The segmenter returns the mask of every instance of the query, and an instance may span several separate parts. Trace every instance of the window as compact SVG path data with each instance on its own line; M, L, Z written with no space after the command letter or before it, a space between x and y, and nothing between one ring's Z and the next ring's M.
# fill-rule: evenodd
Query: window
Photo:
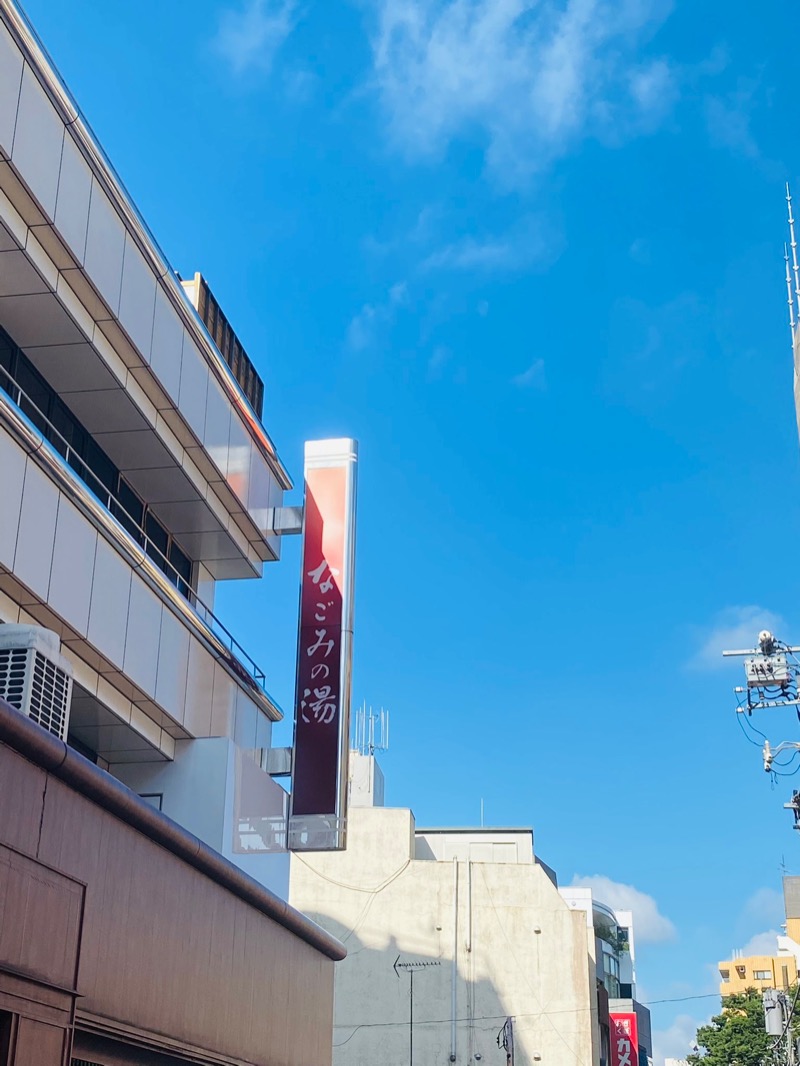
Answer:
M0 389L10 395L36 427L139 545L144 545L147 535L147 553L154 562L188 599L191 594L192 562L174 541L161 522L151 512L105 453L94 441L78 420L7 334L0 327ZM19 397L17 386L27 395Z
M730 979L730 971L727 969L720 969L720 977L723 982L728 982Z
M6 1012L0 1011L0 1066L9 1066L10 1060L12 1021L12 1015Z
M754 970L754 979L764 981L768 980L772 980L773 976L771 970Z

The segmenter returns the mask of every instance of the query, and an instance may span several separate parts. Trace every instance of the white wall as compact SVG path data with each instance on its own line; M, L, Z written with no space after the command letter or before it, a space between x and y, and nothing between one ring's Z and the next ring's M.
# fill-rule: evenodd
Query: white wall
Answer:
M349 954L337 967L333 1066L409 1066L410 975L401 963L432 963L414 973L414 1062L421 1064L447 1063L451 1052L451 1003L453 963L456 959L456 1062L505 1066L505 1052L497 1048L496 1037L507 1015L516 1017L516 1066L538 1062L561 1066L596 1064L596 1003L584 915L568 908L543 870L535 864L456 862L414 859L414 820L408 809L350 808L347 851L336 853L308 853L292 856L290 902L346 942Z

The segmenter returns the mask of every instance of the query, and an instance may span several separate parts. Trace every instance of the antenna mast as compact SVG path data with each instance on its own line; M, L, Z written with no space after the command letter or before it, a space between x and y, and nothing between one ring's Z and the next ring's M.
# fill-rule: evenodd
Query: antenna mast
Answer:
M794 220L792 212L792 200L789 185L787 181L786 186L786 196L788 212L788 217L790 233L790 246L792 250L792 258L795 287L795 292L798 302L798 313L800 316L800 267L798 266L797 251L797 245L795 235ZM794 307L791 314L794 318Z
M386 752L389 747L389 712L382 707L378 712L374 712L372 707L367 708L366 700L355 713L352 743L353 749L364 755L373 755L377 752Z
M794 302L791 284L788 249L787 245L784 242L785 277L787 288L787 292L789 313L790 329L792 337L792 344L794 341L795 321L794 306Z

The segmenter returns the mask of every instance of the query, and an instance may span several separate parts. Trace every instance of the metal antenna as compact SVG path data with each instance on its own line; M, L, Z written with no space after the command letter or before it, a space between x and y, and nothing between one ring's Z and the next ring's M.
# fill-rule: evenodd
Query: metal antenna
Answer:
M790 328L792 336L792 341L794 341L795 322L794 305L791 283L788 248L784 242L785 277L787 288L787 292L789 312Z
M797 245L795 237L794 220L792 212L792 202L790 190L788 182L786 184L786 195L788 210L788 218L790 230L790 244L792 251L793 270L795 285L795 294L798 300L798 311L800 314L800 267L798 266L797 251Z

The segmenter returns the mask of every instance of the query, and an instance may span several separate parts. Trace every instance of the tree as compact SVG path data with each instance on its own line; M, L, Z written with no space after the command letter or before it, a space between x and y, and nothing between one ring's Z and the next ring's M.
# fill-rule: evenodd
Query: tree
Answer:
M751 988L742 993L723 997L721 1013L713 1017L710 1023L698 1029L696 1039L698 1046L706 1051L705 1055L693 1054L688 1056L688 1062L694 1066L761 1066L774 1040L766 1034L761 992Z

